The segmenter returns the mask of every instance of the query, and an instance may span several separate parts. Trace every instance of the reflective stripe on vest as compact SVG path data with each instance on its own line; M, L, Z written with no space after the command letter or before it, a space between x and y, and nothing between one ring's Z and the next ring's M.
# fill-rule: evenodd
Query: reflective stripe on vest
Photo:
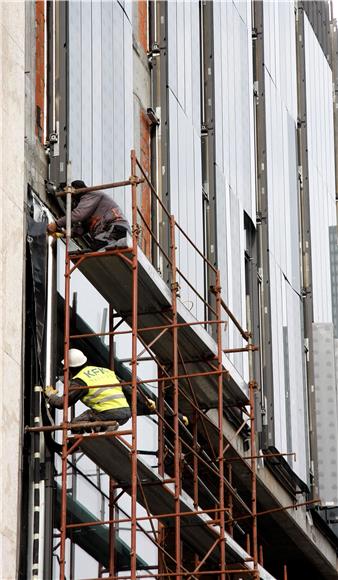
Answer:
M130 407L124 395L118 379L115 373L109 369L102 367L87 366L74 377L74 379L81 379L89 388L88 393L81 397L82 402L94 410L98 412L115 409Z

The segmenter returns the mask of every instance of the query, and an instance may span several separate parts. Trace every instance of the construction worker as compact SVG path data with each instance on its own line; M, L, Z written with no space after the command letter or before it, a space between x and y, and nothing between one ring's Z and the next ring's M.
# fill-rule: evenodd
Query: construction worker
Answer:
M122 247L127 245L125 237L131 230L128 222L117 203L108 195L102 191L93 191L76 194L72 198L72 210L71 214L72 236L75 237L90 234L93 241L92 246L93 250L98 250L102 248L109 249L117 246ZM47 234L54 235L63 230L66 225L66 215L47 225ZM72 186L75 190L87 187L85 183L81 180L72 181Z
M100 421L115 421L115 424L107 427L98 428L97 431L104 430L113 431L128 421L131 416L130 408L118 379L113 371L107 368L95 366L91 366L87 364L87 358L81 350L74 348L70 348L68 355L68 362L70 370L70 388L75 387L89 387L84 389L70 390L68 398L68 405L72 406L80 399L89 409L85 411L73 419L73 423ZM45 393L51 405L56 408L63 408L64 400L64 396L58 396L58 391L52 386L45 387ZM156 406L154 401L150 399L146 399L146 405L150 411L154 411ZM75 432L83 431L80 428L71 429Z

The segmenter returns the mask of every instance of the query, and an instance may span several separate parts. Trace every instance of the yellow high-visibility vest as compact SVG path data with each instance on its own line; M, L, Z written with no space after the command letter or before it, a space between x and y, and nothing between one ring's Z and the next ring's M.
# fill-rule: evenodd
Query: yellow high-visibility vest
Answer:
M89 388L88 393L81 397L82 402L92 409L98 412L130 407L124 395L118 379L113 371L104 367L86 366L73 379L81 379Z

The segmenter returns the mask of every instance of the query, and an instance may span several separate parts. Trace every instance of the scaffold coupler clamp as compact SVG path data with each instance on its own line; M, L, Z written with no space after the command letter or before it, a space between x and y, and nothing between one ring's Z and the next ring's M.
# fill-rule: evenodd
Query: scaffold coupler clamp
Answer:
M129 178L129 181L131 185L137 185L144 182L144 178L139 177L135 175L131 175Z
M178 296L180 290L180 286L178 282L174 282L172 283L171 284L171 290L176 292Z
M255 390L258 389L258 385L257 381L253 380L249 381L249 386Z
M210 287L210 291L214 294L221 293L221 288L222 290L221 286L211 285Z
M141 235L142 231L142 227L138 224L134 224L136 225L132 225L131 230L132 230L132 234L135 234L137 238Z
M66 185L63 191L64 191L65 194L72 194L76 191L75 190L71 185Z

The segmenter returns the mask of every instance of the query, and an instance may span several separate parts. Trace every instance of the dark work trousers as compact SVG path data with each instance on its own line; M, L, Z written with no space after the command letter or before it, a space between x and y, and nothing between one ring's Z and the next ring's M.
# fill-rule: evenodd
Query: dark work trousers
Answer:
M110 228L103 232L93 237L93 244L92 242L93 249L98 250L106 246L121 239L126 238L128 231L130 234L130 229L121 225L113 224Z
M125 424L131 417L131 412L129 406L124 408L107 410L106 411L98 412L94 410L89 408L79 415L75 417L72 421L72 423L88 422L101 421L116 421L120 425ZM91 432L90 426L82 429L80 427L72 429L72 432L77 433ZM94 428L96 432L104 431L110 427L108 425L107 427L103 426Z

